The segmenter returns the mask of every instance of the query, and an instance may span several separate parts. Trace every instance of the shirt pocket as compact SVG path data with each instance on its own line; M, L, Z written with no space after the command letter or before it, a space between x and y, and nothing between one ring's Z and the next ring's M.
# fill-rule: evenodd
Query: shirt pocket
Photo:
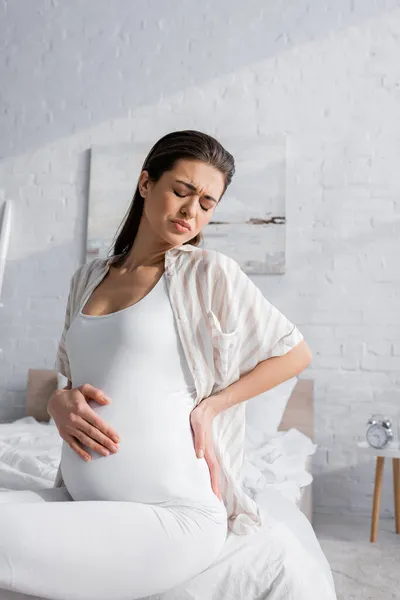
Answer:
M216 381L223 382L232 376L236 375L239 365L239 351L238 347L240 339L240 329L235 329L229 332L222 329L219 319L212 311L208 311L207 316L211 334L213 353L214 370Z

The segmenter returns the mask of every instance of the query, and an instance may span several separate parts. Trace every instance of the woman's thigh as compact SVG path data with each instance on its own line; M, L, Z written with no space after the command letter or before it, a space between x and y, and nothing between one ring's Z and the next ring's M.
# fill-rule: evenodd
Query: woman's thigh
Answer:
M173 505L168 507L129 502L91 501L65 501L66 488L57 488L60 501L48 500L55 497L53 489L44 491L45 501L40 493L37 500L19 501L4 502L0 511L0 588L57 600L132 600L171 589L206 569L220 554L227 535L227 523L222 512L211 519L205 511Z

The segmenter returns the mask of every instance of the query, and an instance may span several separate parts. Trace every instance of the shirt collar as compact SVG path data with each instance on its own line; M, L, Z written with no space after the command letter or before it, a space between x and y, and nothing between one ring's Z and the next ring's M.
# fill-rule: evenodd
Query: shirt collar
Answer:
M180 253L181 252L190 252L197 249L197 247L191 244L182 244L182 245L174 247L166 251L165 256L165 264L167 269L170 270L172 269L173 262ZM122 252L121 254L115 255L107 259L105 264L106 268L124 254Z

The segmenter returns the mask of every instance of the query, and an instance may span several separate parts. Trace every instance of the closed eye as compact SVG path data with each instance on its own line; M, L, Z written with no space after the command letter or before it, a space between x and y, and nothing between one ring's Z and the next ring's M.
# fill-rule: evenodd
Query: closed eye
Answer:
M175 191L174 190L175 195L181 198L183 198L187 196L185 195L181 195L179 194ZM206 208L201 205L200 205L203 211L207 211L211 209L210 208Z

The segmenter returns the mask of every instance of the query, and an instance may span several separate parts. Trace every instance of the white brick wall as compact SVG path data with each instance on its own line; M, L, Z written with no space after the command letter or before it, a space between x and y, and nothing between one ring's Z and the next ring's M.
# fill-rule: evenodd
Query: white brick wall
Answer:
M373 410L393 412L400 406L400 267L400 168L400 108L400 5L399 1L345 0L267 2L220 0L215 3L138 1L2 2L0 9L1 64L0 162L0 190L14 202L14 219L0 315L2 358L0 364L0 420L11 420L23 416L28 367L52 367L62 325L70 274L83 261L89 148L92 144L139 140L151 146L163 133L184 127L206 130L228 145L229 135L265 134L286 131L289 139L289 164L287 186L287 275L272 277L253 277L268 298L299 326L314 351L314 365L303 375L316 379L316 440L320 446L315 459L315 501L318 511L370 511L373 476L372 460L357 454L354 443L363 433L365 420ZM392 515L391 479L387 468L382 509L385 514Z

